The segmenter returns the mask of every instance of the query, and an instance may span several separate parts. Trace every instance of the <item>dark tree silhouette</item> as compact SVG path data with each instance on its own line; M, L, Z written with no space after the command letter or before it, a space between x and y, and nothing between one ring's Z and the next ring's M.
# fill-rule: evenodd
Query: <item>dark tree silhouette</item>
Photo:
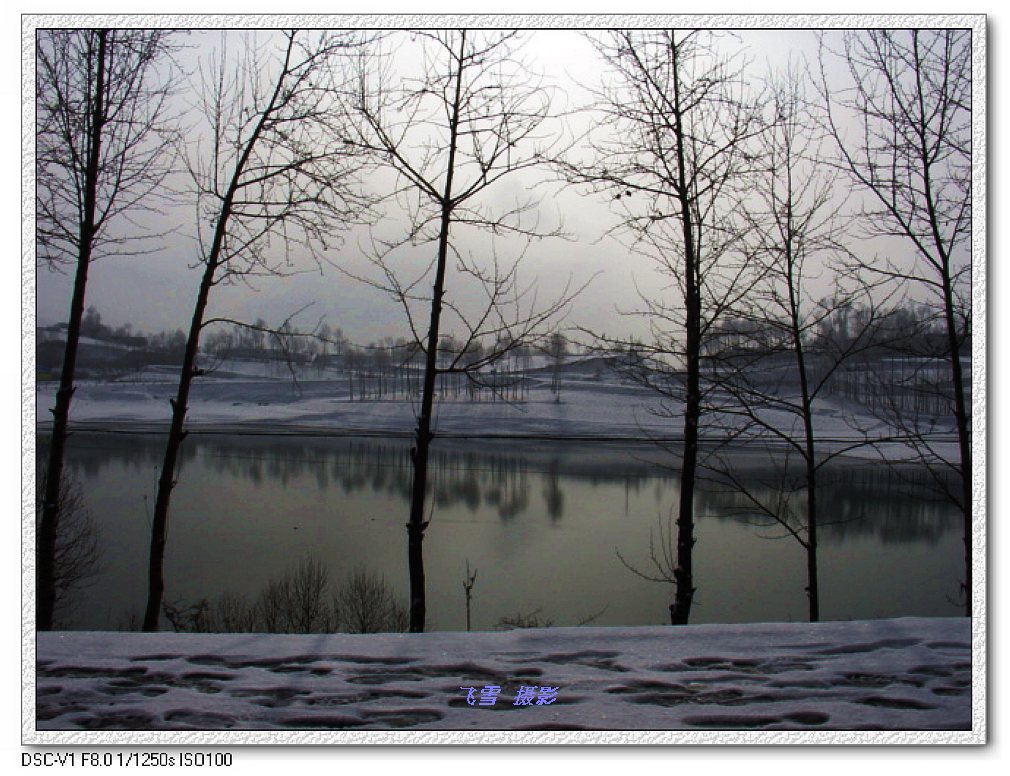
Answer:
M728 399L717 416L723 421L727 449L752 436L771 441L767 468L775 482L770 489L737 473L732 453L714 452L704 464L746 498L759 520L776 524L799 543L806 553L808 612L810 621L820 620L818 569L818 525L822 512L830 515L831 507L818 506L818 476L823 467L840 455L873 441L865 437L825 450L813 403L829 392L836 372L848 362L877 346L882 320L878 307L888 301L885 295L848 277L847 268L852 258L847 248L850 223L844 212L847 200L839 171L823 161L824 137L817 131L798 71L791 69L777 79L767 98L773 119L755 146L759 169L751 179L751 194L740 209L747 227L742 245L759 278L731 317L724 320L709 341L713 381ZM830 337L825 325L842 313L858 307L863 312L842 338ZM833 282L835 293L823 299L818 296ZM761 495L770 492L779 497L769 500ZM796 478L795 461L801 473Z
M362 61L357 100L358 134L353 144L377 155L396 175L395 189L389 200L398 204L406 221L402 237L373 239L372 258L379 279L362 278L389 293L404 310L414 339L424 354L424 374L412 453L413 473L410 514L407 526L411 632L425 629L425 589L422 547L426 527L425 503L437 376L461 371L476 382L484 380L482 371L524 344L541 337L564 310L574 294L567 289L555 299L539 307L533 287L519 286L518 265L532 239L560 234L558 227L540 227L537 216L538 201L531 198L503 208L489 195L506 178L543 163L544 154L557 133L549 128L550 97L513 54L517 34L461 31L421 31L410 35L419 43L422 71L397 80L394 57L381 55ZM459 235L476 230L492 236L487 258L476 258L460 248ZM513 262L500 259L492 239L498 236L510 236L525 246ZM393 254L417 255L421 247L433 246L433 257L421 252L421 270L401 269ZM445 315L465 333L444 349ZM401 49L409 43L406 33L392 40ZM475 355L474 344L483 343L482 355ZM426 315L427 327L417 321ZM449 282L452 259L455 273ZM468 307L468 299L481 301Z
M942 355L949 369L949 407L957 428L958 460L951 465L961 487L954 496L963 516L965 579L963 585L965 615L972 613L971 470L971 423L967 378L960 354L971 332L970 249L972 215L971 122L971 31L962 29L856 30L842 34L838 46L827 36L821 38L821 88L825 126L836 144L837 162L866 197L861 219L867 237L898 237L914 250L910 261L868 261L860 268L866 275L891 279L930 303L946 337ZM891 418L911 438L923 461L933 467L940 461L929 438L932 431L897 411ZM840 63L847 71L842 81L829 74L829 63Z
M563 364L568 351L567 341L565 337L561 332L555 331L549 337L547 343L546 352L552 363L552 371L551 390L560 401L560 375Z
M470 570L469 561L467 559L466 570L466 580L463 584L466 606L466 631L470 633L471 627L471 609L472 591L474 587L477 576L477 571L476 567L471 575Z
M384 577L363 567L359 567L347 575L343 584L336 592L333 599L333 611L342 631L353 633L402 632L407 629L409 616L406 609L397 599L394 592L385 581Z
M67 264L75 266L66 341L55 404L36 554L36 627L42 631L52 628L56 588L54 565L58 537L63 463L90 264L103 255L143 252L152 248L153 233L136 229L130 219L156 207L155 197L167 172L171 146L171 131L166 102L172 86L168 67L169 35L160 30L79 29L38 31L36 53L36 247L38 258L52 269Z
M171 400L172 416L152 519L148 599L143 628L157 631L164 588L163 565L171 494L176 482L179 451L186 434L184 426L192 380L203 372L197 363L201 332L206 325L223 320L206 318L212 289L220 283L291 272L290 249L297 244L316 259L368 205L357 186L360 163L331 123L339 113L334 106L341 69L333 60L357 48L358 38L349 34L311 33L288 31L257 42L247 33L238 58L230 58L223 42L217 59L204 71L199 107L206 123L204 140L195 144L186 157L196 200L198 237L202 275L189 328L176 397ZM274 333L279 342L287 341L282 331ZM250 326L261 335L265 327Z
M672 402L661 414L682 421L681 476L675 553L670 554L662 578L676 588L670 611L672 624L687 624L695 591L692 565L695 485L699 460L699 429L707 400L703 374L704 343L719 319L742 297L751 281L740 251L740 223L734 214L755 163L748 145L763 127L755 99L747 93L741 77L741 63L720 53L712 34L701 31L618 31L593 41L608 67L607 83L596 91L597 129L590 134L590 158L566 157L558 166L567 180L608 196L622 217L613 233L627 238L628 247L654 260L665 280L666 296L642 294L643 309L634 314L645 316L652 334L651 342L635 343L635 366L626 372ZM606 344L626 351L632 343L605 340Z
M54 558L54 586L55 590L54 615L54 627L61 627L61 618L68 618L81 590L91 582L100 569L100 530L84 501L84 496L80 483L71 471L65 469L63 473L64 481L60 491L59 533ZM37 482L45 489L45 470L40 468ZM41 508L36 516L41 518Z

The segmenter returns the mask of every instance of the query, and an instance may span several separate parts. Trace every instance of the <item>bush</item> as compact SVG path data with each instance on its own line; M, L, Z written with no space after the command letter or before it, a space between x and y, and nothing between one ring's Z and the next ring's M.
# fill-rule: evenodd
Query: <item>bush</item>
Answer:
M394 592L381 575L359 568L349 574L342 586L332 591L328 569L317 559L307 555L277 578L270 580L251 603L241 594L225 592L213 602L203 599L191 604L165 603L162 611L176 631L197 632L329 633L338 631L358 633L402 632L407 630L409 620L406 606L396 600Z
M349 574L344 584L338 591L334 598L333 609L343 631L355 633L402 632L407 630L409 624L408 609L396 600L392 589L388 586L383 577L360 567Z
M59 510L57 522L57 535L54 559L55 611L56 624L62 627L67 625L81 589L92 583L100 568L100 531L84 502L82 489L78 480L70 471L64 470L59 495ZM46 489L46 472L40 465L37 475L37 493L44 494ZM41 519L42 509L41 494L35 507L37 520Z

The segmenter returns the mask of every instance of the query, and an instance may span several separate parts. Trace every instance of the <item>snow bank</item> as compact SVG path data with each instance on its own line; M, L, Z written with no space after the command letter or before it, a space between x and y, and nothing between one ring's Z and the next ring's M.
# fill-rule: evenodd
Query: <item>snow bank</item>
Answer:
M862 731L844 740L870 742L982 742L985 724L972 722L971 623L966 619L904 619L822 623L620 628L555 628L504 632L355 635L168 634L61 632L38 633L35 719L26 721L25 739L38 743L94 743L95 731L148 730L133 742L340 742L404 743L462 741L589 742L647 742L720 740L712 731L727 731L724 741L832 741L832 731ZM480 705L486 687L500 687L494 705ZM976 682L976 709L984 709L981 680ZM944 731L918 737L900 731ZM530 705L515 705L523 694L531 695Z

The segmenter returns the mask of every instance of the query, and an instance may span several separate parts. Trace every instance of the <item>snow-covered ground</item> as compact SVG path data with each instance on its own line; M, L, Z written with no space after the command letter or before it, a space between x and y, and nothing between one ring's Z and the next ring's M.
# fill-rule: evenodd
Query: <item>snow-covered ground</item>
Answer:
M981 742L985 739L983 683L972 686L970 622L966 619L903 619L822 623L620 628L555 628L504 632L356 635L167 634L63 632L37 634L36 718L26 722L25 738L35 743L93 743L95 730L223 731L198 737L152 733L140 739L153 742L196 741L203 743L236 741L235 731L263 731L242 736L243 742L364 740L375 743L485 740L654 742L699 740L699 734L733 730L731 741L828 741L832 731L864 731L848 742ZM493 705L480 704L487 687L501 688ZM525 731L489 739L479 731ZM938 731L916 738L906 731ZM624 731L610 736L581 731ZM419 731L463 731L434 735ZM526 694L530 704L516 704Z
M587 369L576 363L565 367L560 398L551 392L549 371L530 372L531 391L523 402L478 401L449 397L437 399L435 425L441 436L497 436L587 439L676 439L683 425L676 408L668 405L663 412L655 393L624 381L610 370ZM297 385L283 376L262 376L263 365L236 361L222 363L214 373L195 382L186 421L193 430L294 431L343 434L410 434L416 424L416 403L404 398L350 399L347 379L334 373L321 376L313 369L304 369ZM176 391L175 376L166 370L152 368L115 382L88 382L78 385L72 407L72 423L79 428L129 427L136 430L165 431L171 418L169 400ZM888 436L888 426L844 399L825 398L816 402L818 436L822 450L852 448L849 454L870 457L911 458L911 450L901 443L872 447L851 447L864 438ZM951 419L937 419L933 449L938 455L956 457L956 443ZM36 418L47 424L55 398L56 383L41 383L36 392ZM797 417L783 411L765 411L766 419L780 430L791 429L796 439L803 437ZM728 416L707 416L704 434L714 440L725 437L725 428L738 422Z

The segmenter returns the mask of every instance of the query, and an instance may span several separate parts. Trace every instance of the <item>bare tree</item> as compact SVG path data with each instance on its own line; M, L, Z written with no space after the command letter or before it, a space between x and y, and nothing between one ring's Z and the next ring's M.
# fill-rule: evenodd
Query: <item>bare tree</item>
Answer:
M152 198L166 174L170 134L166 105L172 82L165 69L169 47L167 32L156 30L68 29L38 31L36 53L36 248L38 257L52 268L73 263L75 271L65 348L55 405L36 555L36 625L41 631L52 628L56 588L54 567L61 509L59 502L66 440L89 267L99 256L120 253L138 253L151 248L151 232L137 231L130 219L154 207Z
M409 619L407 609L397 600L393 591L382 576L361 567L348 574L344 584L339 588L334 596L333 605L334 617L339 622L341 631L356 633L401 632L407 630Z
M100 556L100 529L86 505L80 483L71 471L64 469L59 501L59 534L56 541L53 569L55 596L53 611L54 624L58 627L76 603L77 594L92 581L99 570ZM40 466L37 481L41 489L45 491L46 473ZM41 518L41 503L36 515Z
M567 288L548 304L539 306L532 286L519 285L518 264L533 239L560 233L558 227L540 227L537 200L530 198L503 206L491 196L501 182L541 163L554 133L548 128L550 97L514 55L517 34L460 30L411 33L420 44L421 72L397 73L395 57L379 56L362 61L356 108L358 133L353 144L378 155L395 175L394 191L389 200L400 206L406 221L402 235L392 238L374 237L371 255L378 279L367 279L390 294L404 310L414 338L425 355L423 383L412 455L413 471L408 537L411 631L423 631L425 619L425 592L422 546L426 527L425 508L429 450L434 435L433 414L437 377L460 371L473 380L484 380L483 370L523 344L542 335L574 295ZM476 257L466 250L460 236L474 231L490 236L486 256ZM448 315L464 334L439 360L445 325L442 315ZM517 258L509 262L499 256L493 237L507 236L520 245ZM421 256L420 269L402 269L395 263L397 255ZM474 358L473 343L487 343L482 355ZM408 43L406 34L393 39L400 49ZM455 274L449 283L450 259L455 262ZM432 246L433 256L417 250ZM426 315L427 327L418 321Z
M226 591L212 601L205 597L192 602L176 602L164 601L162 605L163 614L176 632L246 632L289 633L332 633L336 625L329 603L330 589L328 569L318 559L307 555L291 565L278 577L269 580L251 604L244 595Z
M551 391L556 395L556 399L560 402L560 376L563 363L568 352L568 344L564 335L558 331L554 331L548 339L546 351L552 363L552 370Z
M762 129L760 113L742 81L741 63L724 55L715 36L703 31L616 31L593 41L608 66L608 83L596 90L597 130L590 138L590 159L563 159L560 168L569 181L608 196L621 216L614 233L627 239L628 248L651 258L668 283L668 296L642 294L643 308L635 313L645 318L652 333L651 342L635 343L635 363L628 373L663 396L663 416L683 421L676 549L663 576L675 587L675 599L670 608L671 624L687 624L695 591L692 564L695 484L698 465L699 429L708 399L703 378L704 343L719 319L742 297L751 281L739 248L741 223L733 215L754 162L748 144ZM631 343L609 340L606 344L626 349Z
M471 608L472 592L477 576L477 569L470 573L469 561L467 559L466 572L466 580L463 584L465 594L466 610L466 629L468 633L471 629Z
M959 459L952 465L960 484L956 502L963 515L965 580L963 585L965 614L970 617L972 605L971 486L971 436L968 382L960 355L970 333L971 147L971 31L962 29L857 30L842 34L839 45L822 36L820 85L824 107L824 123L835 142L839 163L866 197L861 219L868 238L899 238L912 251L908 260L875 261L862 266L867 275L889 278L910 288L912 293L933 306L946 338L943 356L949 368L949 405L956 429ZM928 438L931 429L910 428L925 462L935 466L937 459ZM839 63L847 70L841 84L829 71L832 63Z
M287 567L280 576L270 579L251 602L244 594L224 592L212 601L204 597L194 602L163 602L163 614L176 631L193 632L327 633L338 631L357 633L401 632L407 629L407 612L383 577L362 567L348 573L343 584L333 589L328 568L311 554Z
M264 628L265 632L320 633L334 630L336 623L331 611L329 599L330 593L329 571L323 563L311 556L306 556L287 570L281 577L270 580L259 596L254 609L255 619ZM239 616L240 623L251 618Z
M164 586L163 565L170 500L176 481L179 450L185 437L184 423L192 380L202 372L197 363L201 332L212 321L206 315L212 289L218 284L293 271L292 252L297 246L316 259L368 205L359 192L357 173L361 164L330 125L336 112L332 101L341 85L330 81L342 72L332 61L358 46L357 38L349 34L288 31L259 40L247 33L237 60L228 55L226 35L216 60L204 72L197 108L206 122L205 135L186 156L196 199L199 253L202 275L191 319L164 458L159 479L152 523L148 599L143 629L157 630Z
M212 612L213 632L225 633L234 632L255 632L257 623L257 609L255 604L249 604L244 596L240 594L225 592L215 601Z
M289 608L289 614L295 625L296 632L310 632L321 624L325 628L328 605L326 594L329 582L328 570L323 564L310 558L305 558L291 577L291 597L296 605Z
M553 619L542 618L542 610L539 608L529 613L525 613L518 611L513 615L508 615L501 617L493 629L496 630L509 630L539 628L547 628L552 627L554 623Z
M717 452L708 458L705 466L731 482L762 519L779 526L803 548L806 554L808 611L811 622L820 618L817 560L817 530L822 510L817 501L819 471L839 455L872 441L864 437L826 447L814 406L830 390L834 376L844 364L878 346L882 316L878 306L888 301L885 294L875 300L867 283L846 283L848 266L846 201L839 171L823 162L823 140L816 128L799 73L792 68L772 86L767 105L774 117L755 145L760 162L741 212L747 227L743 243L749 260L760 277L735 312L716 329L711 341L713 381L728 399L717 416L725 427L727 446L756 435L776 448L767 461L774 483L761 482L756 488L734 470L733 457ZM827 324L840 313L858 307L863 313L842 338L830 336ZM835 292L825 299L812 289L828 287L833 281ZM801 472L798 483L792 470L796 458ZM770 492L778 494L771 501L761 495Z

